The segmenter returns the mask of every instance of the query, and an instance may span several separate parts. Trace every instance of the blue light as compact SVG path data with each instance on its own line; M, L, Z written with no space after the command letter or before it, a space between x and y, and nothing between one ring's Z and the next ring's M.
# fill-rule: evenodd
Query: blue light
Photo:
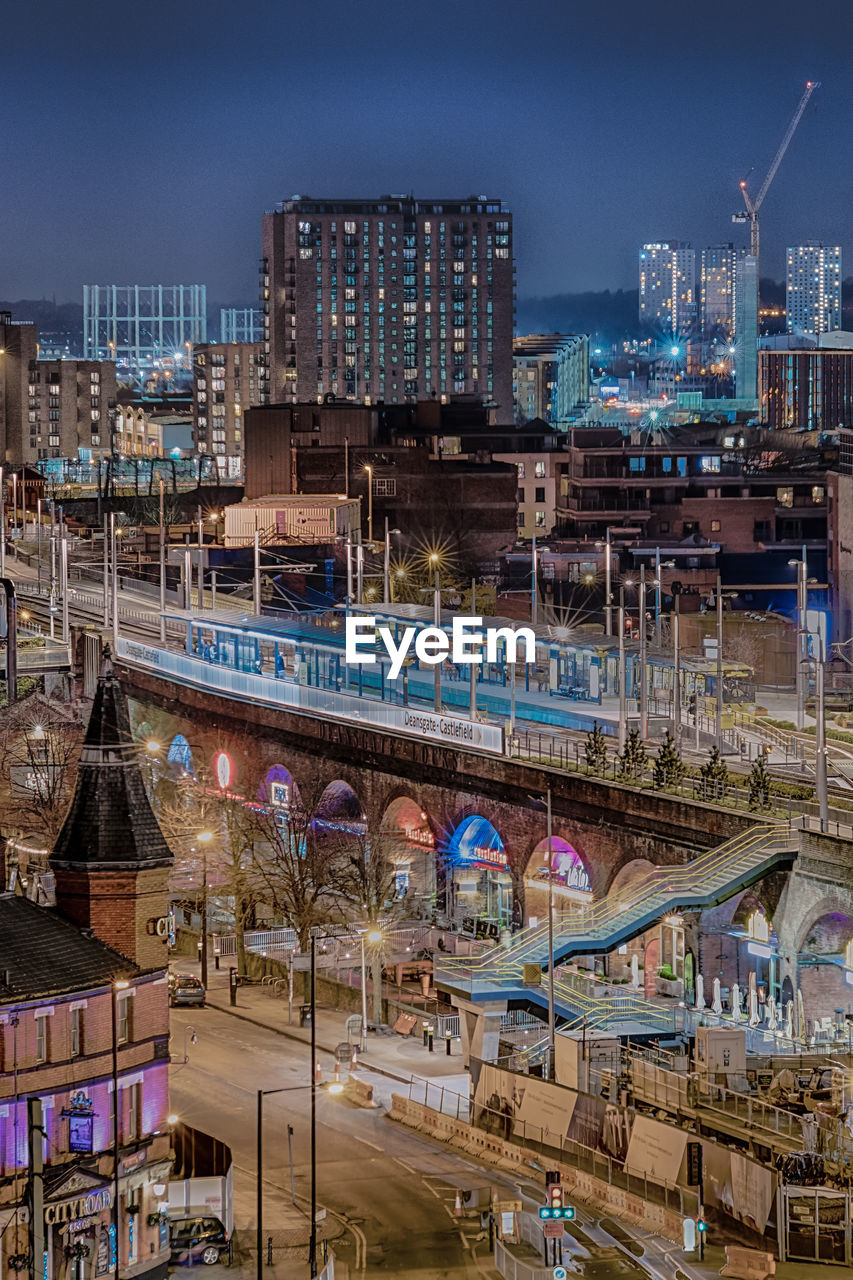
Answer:
M673 358L677 358L680 354L680 347L677 345L673 345L670 349L670 353Z

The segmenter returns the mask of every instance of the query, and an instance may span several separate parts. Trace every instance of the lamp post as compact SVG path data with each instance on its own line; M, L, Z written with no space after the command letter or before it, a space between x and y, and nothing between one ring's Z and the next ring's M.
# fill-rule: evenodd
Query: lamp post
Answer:
M554 897L552 807L552 794L550 783L546 788L545 808L548 855L548 963L549 967L548 1000L549 1072L549 1078L553 1080L555 1071L555 987L554 964ZM541 796L529 795L532 806L541 812L543 805Z
M804 546L802 558L788 560L789 566L797 568L797 620L795 653L796 721L797 732L802 732L804 728L805 678L805 643L807 600L807 565L805 548Z
M118 567L117 544L116 515L114 511L110 516L110 539L112 562L112 590L111 595L112 629L114 648L114 652L117 656L119 629L118 606Z
M6 520L5 497L5 482L3 468L4 467L0 466L0 577L6 577L6 571L5 560L6 558Z
M441 622L441 596L439 566L439 557L434 551L430 556L430 561L434 566L435 579L434 592L434 627L440 630ZM434 667L434 708L437 713L441 711L441 663L436 663Z
M368 540L371 544L373 540L373 465L368 463L364 467L368 477Z
M672 619L673 637L673 732L676 748L680 749L681 735L681 685L680 662L680 594L675 592L673 599L673 614Z
M200 612L204 609L203 600L204 573L203 566L203 515L200 503L197 509L198 562L198 572L197 576L198 584L198 611Z
M160 588L160 641L163 645L166 639L165 626L166 588L166 564L164 478L160 475L159 480L159 552Z
M118 1006L119 992L128 989L130 985L127 980L118 979L112 983L111 992L112 1036L113 1136L113 1226L115 1238L115 1275L118 1280L120 1273L120 1238L119 1181L119 1096L118 1073Z
M639 604L640 650L640 734L643 741L648 739L648 684L647 661L647 644L646 593L645 564L640 569Z
M620 753L625 748L627 729L626 723L627 715L627 701L625 659L625 611L624 584L620 582L619 591L618 622L618 656L619 676L618 699L618 742Z
M391 596L390 571L390 538L392 534L399 535L401 531L397 529L390 530L388 517L385 517L384 526L385 526L384 545L383 580L383 604L387 605L392 603Z
M207 870L207 848L214 836L211 831L203 831L198 834L197 838L203 849L201 919L201 952L200 956L201 968L201 980L203 987L207 990L208 968L207 944L208 932L208 921L207 917L208 899Z
M384 937L381 929L374 927L361 934L361 971L362 993L362 1018L360 1052L364 1053L366 1042L367 1012L366 971L366 952L365 945L366 941L375 946L380 945Z
M254 533L253 546L253 611L256 616L259 616L261 612L261 595L260 560L259 531L256 529Z
M531 590L531 621L534 626L538 623L537 579L538 573L536 535L532 536L532 567Z
M606 531L605 556L605 597L606 635L612 635L612 597L611 588L612 566L612 555L611 532L609 526Z
M60 564L60 581L62 596L62 640L67 644L70 638L69 621L68 576L68 552L67 529L63 515L61 521Z

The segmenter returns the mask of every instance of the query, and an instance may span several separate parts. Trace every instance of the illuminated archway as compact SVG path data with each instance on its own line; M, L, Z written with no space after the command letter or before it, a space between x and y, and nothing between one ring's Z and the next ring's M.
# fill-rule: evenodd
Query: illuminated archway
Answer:
M474 814L465 818L455 829L444 846L448 877L448 914L476 932L497 937L502 929L508 927L513 917L512 879L508 871L508 859L502 838L491 822L480 815Z
M192 752L189 742L183 734L176 734L171 743L167 755L167 762L173 772L179 775L184 774L195 775Z
M562 838L553 836L550 843L550 857L553 870L553 884L579 895L587 896L591 894L592 888L588 870L581 856L571 844ZM533 851L528 867L528 877L547 884L549 879L549 842L547 838L539 842Z
M366 820L361 801L349 784L342 780L336 780L328 785L322 794L315 810L312 826L319 834L334 833L346 836L361 837L366 834Z
M402 897L414 893L430 896L435 893L435 838L426 813L418 802L409 796L400 796L391 802L382 818L380 829L384 849L396 867L397 891Z
M289 770L281 764L274 764L268 770L258 790L257 797L259 802L273 810L278 814L286 815L300 805L299 791Z

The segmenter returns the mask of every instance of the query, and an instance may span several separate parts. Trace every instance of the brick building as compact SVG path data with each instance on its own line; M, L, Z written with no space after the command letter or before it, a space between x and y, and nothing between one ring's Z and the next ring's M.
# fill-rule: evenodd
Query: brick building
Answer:
M416 200L410 197L386 196L373 200L317 200L295 196L264 217L261 291L270 364L269 399L291 403L321 400L328 394L368 403L401 403L423 397L470 393L494 407L497 422L512 422L512 339L514 288L511 214L500 200L473 196L465 200Z
M761 349L758 354L759 402L763 424L773 429L834 432L853 423L853 346L841 347L841 341L853 342L849 334L832 334L821 340L821 346L806 346L806 340L798 339L796 349Z
M224 343L197 345L193 352L193 436L196 452L238 457L244 453L243 415L250 405L261 403L266 391L266 360L261 343Z
M165 1277L169 1258L169 1230L165 1215L171 1143L168 1127L169 1024L166 944L167 878L172 859L147 800L130 731L126 704L108 658L104 663L84 744L75 793L49 864L55 880L55 905L41 906L11 891L0 893L0 1233L0 1261L5 1272L27 1262L27 1224L21 1209L27 1198L27 1096L41 1098L45 1131L45 1258L37 1272L47 1280L112 1273L155 1280Z

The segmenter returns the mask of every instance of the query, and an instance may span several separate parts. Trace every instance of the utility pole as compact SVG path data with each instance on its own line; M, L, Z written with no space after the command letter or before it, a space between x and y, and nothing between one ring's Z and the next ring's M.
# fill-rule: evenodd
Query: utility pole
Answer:
M723 730L722 726L723 712L723 602L721 580L719 573L716 580L716 727L716 745L721 757L723 750Z
M549 784L546 797L547 811L548 867L549 875L548 922L549 968L548 1011L549 1023L549 1079L555 1079L555 984L554 961L554 885L552 817L552 792Z
M110 516L110 535L112 563L112 631L115 657L118 652L119 624L118 607L118 556L117 547L116 516L114 512Z
M29 1274L33 1277L41 1277L46 1270L44 1223L44 1148L46 1135L43 1116L42 1098L31 1096L27 1098L27 1131L28 1153L27 1194L29 1215L28 1230Z
M0 582L5 592L6 637L7 642L6 655L7 700L10 707L17 699L17 600L14 582L10 577L0 577Z
M680 661L680 594L675 592L673 599L673 612L672 616L673 638L673 732L676 748L680 750L681 734L681 684Z
M160 642L164 645L166 640L165 627L166 587L166 554L165 531L164 492L164 480L161 474L159 478L159 558L160 580Z
M639 604L640 642L640 734L643 741L648 740L648 698L647 645L646 594L645 564L640 569Z
M253 610L256 616L261 614L261 594L260 561L259 531L255 529L254 539L253 582Z
M620 583L619 592L618 621L618 663L619 667L618 706L618 742L620 752L625 750L627 730L627 700L625 664L626 660L625 649L625 611L624 584Z

